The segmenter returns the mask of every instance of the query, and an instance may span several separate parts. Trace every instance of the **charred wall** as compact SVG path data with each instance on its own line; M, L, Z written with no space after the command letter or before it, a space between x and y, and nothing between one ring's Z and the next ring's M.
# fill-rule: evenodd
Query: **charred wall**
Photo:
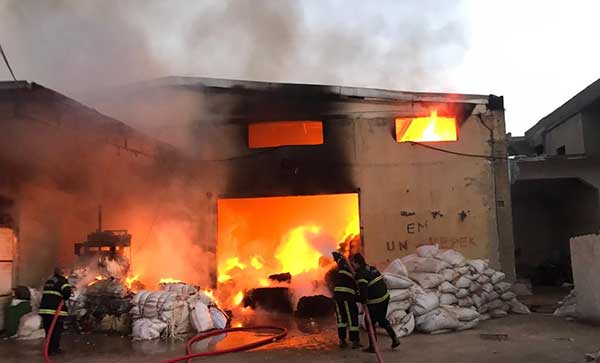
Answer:
M304 120L315 120L323 122L324 144L310 147L295 146L281 147L276 149L258 150L251 154L232 160L234 164L226 181L225 196L247 196L296 195L341 193L353 191L357 188L350 171L351 157L348 148L348 131L353 124L348 120L338 119L333 115L334 101L320 86L296 86L292 87L283 85L264 92L239 92L239 102L234 105L231 119L226 121L234 124L238 131L233 142L243 145L248 145L248 124L252 122ZM237 120L234 115L245 115Z

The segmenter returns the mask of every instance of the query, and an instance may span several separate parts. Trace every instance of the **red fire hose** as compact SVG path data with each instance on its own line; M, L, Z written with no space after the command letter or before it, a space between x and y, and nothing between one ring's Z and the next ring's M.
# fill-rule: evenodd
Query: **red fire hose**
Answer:
M44 362L46 363L50 363L49 355L48 354L48 350L51 337L53 333L54 329L62 308L64 302L65 301L61 300L55 312L49 329L47 333L45 338L44 351Z
M241 327L215 330L199 334L187 341L186 354L187 355L162 361L159 363L173 363L186 360L190 363L193 358L212 356L235 352L239 352L259 347L276 341L283 338L287 335L287 329L281 327L271 326L254 326L252 327ZM266 338L248 344L226 349L206 352L192 353L192 345L198 341L214 336L230 332L249 331L255 331L258 330L276 330L281 332L279 334Z

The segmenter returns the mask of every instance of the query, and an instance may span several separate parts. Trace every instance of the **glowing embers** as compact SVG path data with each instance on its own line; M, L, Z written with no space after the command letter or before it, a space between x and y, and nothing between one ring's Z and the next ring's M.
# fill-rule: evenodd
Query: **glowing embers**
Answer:
M321 121L277 121L275 122L268 122L252 123L248 125L248 142L249 148L259 148L274 147L290 145L318 145L323 144L323 126Z
M452 117L443 117L437 115L437 111L433 110L430 116L426 117L408 118L396 118L396 142L426 142L449 141L457 141L457 125L456 118Z

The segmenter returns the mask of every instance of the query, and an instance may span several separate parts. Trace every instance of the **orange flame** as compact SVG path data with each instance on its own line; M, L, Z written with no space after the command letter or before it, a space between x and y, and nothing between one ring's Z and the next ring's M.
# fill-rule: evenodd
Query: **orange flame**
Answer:
M90 282L87 286L91 286L98 282L103 280L107 280L108 278L101 275L97 275L94 280Z
M240 291L234 296L233 301L233 305L235 306L239 306L243 300L244 295L242 291Z
M139 278L139 274L134 275L136 276L131 276L126 278L125 281L125 283L129 290L130 289L131 289L133 282L137 281Z
M281 263L282 271L288 272L293 275L295 275L315 269L319 268L319 258L323 255L313 247L309 243L306 239L306 233L312 233L316 234L320 232L320 228L316 226L304 226L295 228L289 232L285 242L278 249L275 255L276 259Z
M457 141L457 131L456 118L452 117L442 117L438 115L436 110L432 110L430 116L426 117L408 118L396 118L396 140L399 142L407 142L409 141L420 142Z
M161 278L159 282L161 284L177 283L181 283L183 281L172 278Z
M260 257L254 256L251 260L251 265L257 270L258 270L262 269L263 265L264 264L260 261L261 259Z

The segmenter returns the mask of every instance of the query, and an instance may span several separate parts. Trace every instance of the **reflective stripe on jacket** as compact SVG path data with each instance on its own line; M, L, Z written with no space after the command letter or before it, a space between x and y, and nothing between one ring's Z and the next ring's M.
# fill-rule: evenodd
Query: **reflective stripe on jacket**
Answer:
M364 267L356 270L356 277L359 289L360 301L369 304L376 304L384 301L389 297L389 293L382 275L377 269L368 265Z
M334 298L341 299L354 299L357 293L356 285L353 274L347 269L343 267L338 267L333 279L334 287Z
M39 310L39 314L54 315L61 300L67 301L72 293L72 288L65 277L59 275L55 275L45 282ZM60 314L62 316L68 316L68 310L66 304L63 304Z

